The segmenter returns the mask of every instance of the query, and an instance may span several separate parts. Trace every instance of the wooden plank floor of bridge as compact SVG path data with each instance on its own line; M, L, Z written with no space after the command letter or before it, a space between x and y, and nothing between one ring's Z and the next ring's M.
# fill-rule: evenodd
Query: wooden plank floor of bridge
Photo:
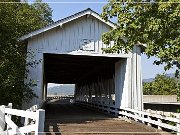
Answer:
M92 111L88 109L82 108L76 105L70 104L48 104L46 108L45 130L46 135L71 135L78 134L82 135L85 134L94 134L92 135L99 134L111 134L116 135L114 134L129 135L144 135L149 134L154 135L158 135L155 130L152 130L152 129L145 126L141 126L138 124L131 123L111 117L112 116L107 115L94 111Z

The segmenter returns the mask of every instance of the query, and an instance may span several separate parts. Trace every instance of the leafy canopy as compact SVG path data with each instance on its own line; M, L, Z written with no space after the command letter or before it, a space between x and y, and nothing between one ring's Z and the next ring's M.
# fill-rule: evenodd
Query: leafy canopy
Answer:
M0 98L0 104L6 104L12 102L16 108L20 108L23 100L27 102L34 96L35 96L29 86L33 85L33 83L24 84L24 79L26 76L25 72L26 56L26 46L24 43L20 43L17 39L23 35L32 31L40 28L52 22L52 11L48 5L38 0L38 2L30 5L27 3L0 3ZM21 0L3 0L6 2L18 2Z
M146 95L178 95L178 98L180 98L180 85L178 83L178 79L167 77L169 76L163 75L158 74L152 82L147 82L143 84L143 94Z
M175 66L177 70L176 73L180 72L180 11L180 5L179 0L165 0L167 1L158 0L155 2L151 1L151 2L145 0L143 1L139 0L133 1L135 0L130 0L127 2L122 2L119 0L109 0L109 2L103 9L102 17L106 20L110 18L116 18L116 29L113 29L103 35L103 40L107 45L111 41L115 41L115 45L111 48L104 50L107 52L119 52L119 50L124 50L127 52L131 50L134 44L141 43L148 44L145 52L149 58L151 56L155 56L159 59L154 62L157 65L165 63L165 70L169 69L173 66Z

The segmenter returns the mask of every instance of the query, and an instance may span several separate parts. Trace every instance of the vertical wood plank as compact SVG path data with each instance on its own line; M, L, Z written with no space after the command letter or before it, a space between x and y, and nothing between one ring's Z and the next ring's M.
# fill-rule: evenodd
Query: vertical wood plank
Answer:
M40 109L38 110L37 111L37 115L36 122L35 135L43 135L44 133L44 128L45 114L45 110L41 109Z
M158 129L161 130L162 130L161 124L162 122L161 118L158 118ZM161 115L161 112L159 111L157 111L157 115Z
M151 110L149 109L146 111L150 114L151 114ZM148 115L147 117L150 122L151 118L151 117ZM146 125L150 126L152 125L148 122L148 124Z
M8 106L8 108L12 109L12 103L9 103ZM12 115L8 114L6 115L10 118L8 119L11 119ZM8 130L9 128L8 124L6 129Z
M143 99L142 92L142 82L141 71L142 73L141 68L141 47L138 45L134 45L133 49L132 58L132 68L131 66L132 70L132 93L133 97L132 101L134 101L133 104L133 109L142 110L143 110L143 104L142 97Z
M0 107L0 132L3 132L5 127L5 107L6 106L2 105Z
M178 130L177 133L177 135L180 135L180 114L179 112L176 116L177 119L179 120L176 125Z

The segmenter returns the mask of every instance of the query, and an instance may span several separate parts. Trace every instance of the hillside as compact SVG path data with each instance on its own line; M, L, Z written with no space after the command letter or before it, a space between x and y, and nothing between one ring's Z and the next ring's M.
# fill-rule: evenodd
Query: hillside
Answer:
M74 90L75 86L71 84L65 84L67 85L62 85L48 88L47 94L50 95L74 95Z
M154 80L154 78L149 78L147 79L143 79L143 81L142 79L143 83L150 82ZM173 73L168 73L170 74L167 74L165 75L171 78L174 78L175 76L175 74Z

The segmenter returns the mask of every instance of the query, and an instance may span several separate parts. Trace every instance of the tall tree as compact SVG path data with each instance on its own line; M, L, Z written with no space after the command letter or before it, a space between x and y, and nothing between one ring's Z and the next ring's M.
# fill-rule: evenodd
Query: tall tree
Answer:
M26 44L18 42L18 38L25 34L42 27L52 22L52 11L47 4L39 2L34 4L29 5L28 3L9 3L12 2L18 2L21 0L3 0L8 3L1 3L0 6L0 98L0 104L6 104L12 101L16 108L21 108L22 100L27 101L34 96L35 96L32 91L29 87L33 83L25 84L24 83L25 72Z
M111 48L105 50L103 51L110 52L119 52L121 49L127 52L131 50L134 44L142 43L147 44L147 48L145 52L149 58L151 56L155 56L159 59L153 62L158 65L161 64L165 64L165 70L167 70L174 66L176 67L176 76L180 71L180 5L179 0L165 0L167 1L159 0L150 1L148 0L130 0L127 2L123 2L119 0L109 0L109 2L103 9L102 17L106 20L110 18L114 18L117 20L116 23L117 28L112 30L108 32L103 35L103 40L107 45L111 41L115 41L115 45Z

